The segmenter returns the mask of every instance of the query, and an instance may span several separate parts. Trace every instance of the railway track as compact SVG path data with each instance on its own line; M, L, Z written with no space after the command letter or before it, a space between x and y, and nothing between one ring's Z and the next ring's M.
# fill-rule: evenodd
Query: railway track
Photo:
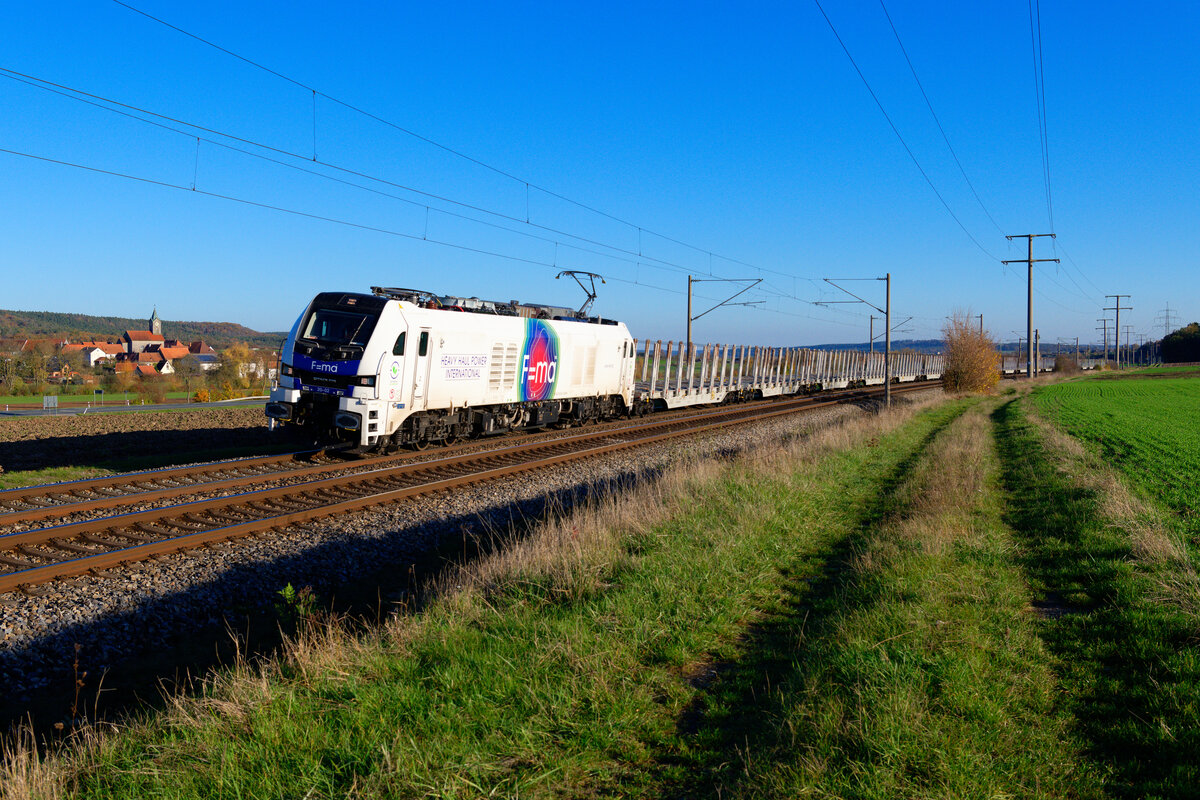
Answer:
M582 432L491 449L454 453L419 462L413 452L347 463L320 451L156 471L0 493L2 507L25 506L0 514L0 524L62 517L78 511L93 511L215 491L245 490L233 494L0 535L0 593L27 589L54 580L89 574L106 574L106 570L176 552L194 550L306 522L588 458L677 437L871 397L883 392L878 388L736 406L711 408L697 414L586 429ZM894 394L927 389L931 383L893 386ZM290 484L250 490L248 486L289 478Z
M340 472L358 471L422 458L415 452L348 460L337 449L305 451L272 456L256 457L161 469L0 491L0 532L11 526L51 519L66 520L76 516L132 505L143 505L219 492L228 492L277 481L295 480ZM478 441L468 441L439 452L458 452L488 446ZM832 399L857 395L858 390L841 390L821 395ZM663 419L695 415L695 410L665 412ZM779 401L772 399L742 406L746 408L767 407ZM544 438L563 434L556 432L529 435ZM606 429L621 423L603 423Z

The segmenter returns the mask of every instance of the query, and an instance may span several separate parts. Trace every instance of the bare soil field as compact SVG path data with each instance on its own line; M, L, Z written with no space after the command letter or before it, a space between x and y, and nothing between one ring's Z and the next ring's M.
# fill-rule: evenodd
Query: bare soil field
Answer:
M284 440L281 436L268 431L262 409L256 408L204 409L175 412L144 412L0 418L0 466L5 472L67 466L117 468L129 461L138 461L152 466L155 458L169 464L182 454L277 446ZM147 454L153 454L147 463Z

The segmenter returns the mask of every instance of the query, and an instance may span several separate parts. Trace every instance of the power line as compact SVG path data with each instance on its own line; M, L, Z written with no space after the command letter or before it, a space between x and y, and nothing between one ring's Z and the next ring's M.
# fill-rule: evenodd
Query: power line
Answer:
M989 212L968 176L951 143L936 113L903 43L883 0L879 0L881 7L893 32L901 51L920 90L930 113L964 179L980 207L999 232L1003 235L1003 230Z
M291 215L309 220L329 223L364 231L432 244L465 252L503 259L527 265L557 269L561 266L546 261L514 255L377 226L364 224L340 218L312 213L277 205L160 180L5 148L0 148L0 152L15 156L164 188L178 190L257 208ZM784 315L811 319L831 324L848 325L834 320L764 308L760 310ZM678 294L682 292L638 281L632 281L610 276L610 280Z
M1056 250L1062 250L1063 254L1083 279L1088 282L1096 292L1103 292L1088 276L1060 243L1055 239L1052 243L1052 249ZM1088 298L1095 302L1095 298L1090 297ZM1103 303L1097 302L1097 306Z
M589 212L671 243L741 266L762 270L763 268L663 234L544 187L400 125L268 67L139 9L121 0L111 0L116 4L128 10L294 85L312 94L314 99L318 96L404 134L526 187L567 203Z
M197 141L193 177L194 189L199 166L199 144L203 142L220 148L341 185L391 199L432 212L561 247L632 265L680 273L692 273L693 269L684 265L537 223L523 222L519 219L484 207L459 201L315 158L310 160L300 154L143 108L0 66L0 75L20 83ZM605 252L454 212L312 169L310 163L353 176L511 222L597 246L613 252ZM182 126L291 158L302 163L292 163L206 136L197 136L174 125ZM770 295L812 305L817 303L771 286ZM760 271L815 283L814 279L755 267Z
M1029 0L1031 39L1033 52L1035 91L1035 97L1037 106L1045 193L1050 229L1054 231L1054 224L1048 146L1048 134L1046 114L1044 66L1040 12L1040 0Z
M1095 300L1080 291L1076 292L1055 279L1053 275L1045 268L1040 268L1042 275L1048 280L1053 283L1065 292L1077 296L1082 299L1089 302L1093 302ZM1070 274L1064 271L1063 274L1070 280L1075 283ZM1078 312L1081 313L1092 313L1090 312ZM1075 284L1077 288L1079 284Z
M470 222L603 257L628 263L655 262L681 273L695 272L693 267L645 254L640 247L638 251L510 215L486 207L430 192L317 158L308 156L224 131L208 127L35 76L0 67L0 73L11 80L165 130L286 168ZM332 176L301 165L310 163L319 165L343 174L360 178L488 216L624 254L627 258L551 239L512 227L491 223L477 218L430 206L424 203ZM302 163L290 163L207 137L195 137L192 133L155 120L162 120L290 158ZM749 265L745 265L760 272L814 282L808 278L791 273ZM811 303L793 295L793 299ZM721 258L727 262L740 263L733 260Z
M924 179L949 214L964 233L975 245L982 252L994 261L1001 261L998 257L989 252L968 230L954 212L928 175L888 114L829 17L824 10L819 0L813 0L826 21L842 49L893 132Z

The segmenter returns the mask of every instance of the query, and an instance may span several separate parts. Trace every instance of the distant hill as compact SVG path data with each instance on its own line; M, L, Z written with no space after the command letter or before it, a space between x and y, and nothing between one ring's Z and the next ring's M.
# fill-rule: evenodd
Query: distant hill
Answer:
M903 350L912 352L934 354L942 352L946 346L943 340L909 340L893 339L891 345L893 352ZM871 350L869 343L841 343L814 345L810 349L825 350L844 350L865 352ZM882 337L874 343L874 352L883 352L885 344Z
M125 318L60 312L0 310L0 338L62 338L74 341L87 340L116 340L127 330L147 330L147 318ZM200 339L219 350L241 341L256 347L277 348L287 333L259 332L236 323L222 322L187 322L162 320L162 330L165 338L190 342Z

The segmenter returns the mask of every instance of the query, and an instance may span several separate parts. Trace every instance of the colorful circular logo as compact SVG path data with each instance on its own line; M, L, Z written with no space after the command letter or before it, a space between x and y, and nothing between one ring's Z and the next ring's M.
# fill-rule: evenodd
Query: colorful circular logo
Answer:
M522 354L521 397L523 401L541 401L552 397L557 379L558 353L558 338L553 329L543 320L527 319L526 324L526 335Z
M390 368L390 374L392 380L397 380L399 376L400 372L400 366L398 361L393 361Z

